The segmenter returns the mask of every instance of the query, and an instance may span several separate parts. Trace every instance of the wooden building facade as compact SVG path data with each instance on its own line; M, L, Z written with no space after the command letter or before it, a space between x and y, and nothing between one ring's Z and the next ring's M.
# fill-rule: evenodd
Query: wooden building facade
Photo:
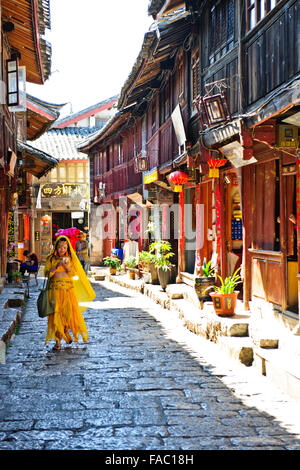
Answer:
M1 89L0 118L0 276L0 288L2 287L6 277L10 222L14 229L18 227L17 200L19 193L23 195L22 206L30 211L31 207L25 199L27 190L30 185L30 177L33 173L40 174L52 167L56 162L49 156L43 155L31 148L25 149L22 144L27 140L27 131L34 121L34 117L26 106L26 95L23 87L26 81L37 84L43 84L50 74L51 62L51 47L43 37L46 29L50 28L49 0L1 0L1 57L0 78L2 85ZM29 219L33 215L29 213L21 220L25 221L26 235L29 229ZM14 244L18 242L18 233L13 235ZM30 160L30 167L23 166L21 171L21 165ZM40 124L39 131L44 126L45 122ZM37 132L37 128L32 132Z
M173 224L170 237L177 254L178 280L192 284L197 267L196 260L212 259L223 277L241 265L244 279L242 296L246 309L256 302L298 319L299 239L299 121L300 101L300 9L298 0L269 0L262 2L247 0L202 1L198 0L151 0L148 11L155 21L155 25L145 36L141 51L121 92L118 104L119 112L106 128L83 145L82 150L88 153L92 163L93 201L97 205L118 199L120 195L140 194L140 205L148 207L162 200L169 206L179 203L179 224ZM179 169L189 176L181 192L176 192L170 175ZM145 155L147 167L142 173L134 173L134 160ZM113 236L108 245L102 249L102 255L108 256L114 243ZM164 226L164 214L158 222ZM218 171L212 171L216 165L221 165Z
M300 66L300 6L298 1L276 1L260 2L227 0L223 2L193 2L193 11L197 11L199 22L199 42L197 46L200 66L199 94L200 98L200 110L190 122L193 137L200 133L199 145L202 162L217 149L218 156L224 156L230 161L220 169L220 176L214 183L218 189L216 200L220 211L217 226L221 275L227 275L241 263L243 267L244 285L243 297L246 308L253 304L258 305L263 310L269 308L283 313L298 322L298 286L299 268L297 228L297 203L299 144ZM203 111L203 100L209 96L221 94L225 91L231 118L213 126L198 119ZM239 218L243 230L235 230ZM212 184L205 180L200 186Z

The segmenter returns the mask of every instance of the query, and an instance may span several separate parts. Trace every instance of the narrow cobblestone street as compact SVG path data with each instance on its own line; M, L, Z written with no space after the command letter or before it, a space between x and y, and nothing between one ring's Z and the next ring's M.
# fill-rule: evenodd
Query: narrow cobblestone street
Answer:
M255 450L300 450L299 402L292 400L249 369L224 360L215 345L187 331L181 324L175 312L165 310L144 296L106 282L94 284L97 297L85 314L89 335L89 343L67 346L60 352L51 351L52 345L45 346L46 320L38 318L36 308L37 288L33 288L18 332L13 338L7 352L5 364L0 365L0 450L92 450Z

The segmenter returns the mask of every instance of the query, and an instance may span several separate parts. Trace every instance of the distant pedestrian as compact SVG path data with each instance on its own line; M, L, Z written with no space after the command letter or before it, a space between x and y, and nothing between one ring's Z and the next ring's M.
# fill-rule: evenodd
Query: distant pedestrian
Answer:
M32 252L31 253L27 250L24 250L23 255L25 257L24 261L20 264L20 272L21 272L23 276L27 270L28 273L33 272L37 272L39 267L38 264L38 259L36 254Z
M87 239L86 241L86 236L84 232L80 232L78 235L78 241L76 242L75 249L76 253L81 264L86 274L87 274L89 265L89 259L88 248L89 250Z
M64 339L68 345L73 341L78 342L79 334L86 343L88 339L88 333L85 321L82 312L86 310L86 307L79 306L79 302L85 302L92 301L96 295L76 255L68 238L62 236L57 238L52 251L46 260L44 271L45 276L50 275L50 281L49 298L54 304L55 309L53 314L48 316L48 326L46 338L46 344L51 340L55 340L54 350L61 350L61 340ZM73 336L73 340L70 334L70 330Z

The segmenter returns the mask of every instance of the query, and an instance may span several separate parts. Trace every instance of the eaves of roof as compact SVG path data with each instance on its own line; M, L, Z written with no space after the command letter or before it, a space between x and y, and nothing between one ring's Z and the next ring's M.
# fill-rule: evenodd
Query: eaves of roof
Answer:
M23 160L24 158L23 167L24 171L30 173L38 178L42 177L44 175L54 167L58 164L58 160L49 154L27 143L17 140L17 150L23 154Z
M110 119L102 129L89 136L81 143L76 147L83 152L89 153L94 148L101 143L107 142L111 138L113 134L122 130L129 124L132 113L137 112L138 107L147 102L147 97L149 93L153 93L152 85L153 81L164 78L164 72L161 71L161 62L168 60L174 55L190 33L190 14L182 9L175 12L159 24L159 29L154 29L145 34L142 47L130 74L122 88L118 104L119 111Z
M156 29L146 34L141 51L129 76L122 88L118 104L118 109L126 109L127 106L131 106L137 104L136 108L140 107L145 101L148 102L152 95L161 85L172 69L172 65L168 68L163 66L163 63L174 61L177 53L180 48L191 34L191 15L184 7L174 11L157 22Z
M65 105L58 105L46 102L27 94L27 139L31 141L36 139L40 137L43 133L47 131L59 116L61 107Z
M74 113L59 120L55 124L54 128L63 128L80 121L99 112L103 111L114 105L118 100L119 95L109 98L78 112Z
M68 103L58 104L47 102L38 98L27 93L26 95L27 101L27 105L29 105L36 108L38 113L39 112L44 113L48 113L50 118L52 115L56 120L59 116L60 112L60 110Z
M169 9L174 9L179 7L180 6L185 4L185 0L151 0L151 1L148 7L148 15L154 17L152 18L156 19L158 15L162 15L165 11L169 11Z
M49 0L18 0L17 2L12 0L2 0L1 4L2 12L2 21L11 21L14 25L14 29L6 34L10 47L14 50L19 51L21 55L20 65L26 65L26 81L37 84L43 84L49 77L51 73L51 57L52 53L51 46L42 36L45 32L45 29L50 29L50 13Z
M105 140L107 140L114 134L118 131L120 132L127 124L130 117L130 112L119 111L108 121L104 127L97 131L91 134L80 143L77 146L78 151L82 152L87 153L97 145Z

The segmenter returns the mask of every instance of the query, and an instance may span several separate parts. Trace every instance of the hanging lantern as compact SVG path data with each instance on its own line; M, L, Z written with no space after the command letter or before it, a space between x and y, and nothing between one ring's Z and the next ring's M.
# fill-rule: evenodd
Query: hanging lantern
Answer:
M209 177L216 178L220 177L219 176L219 168L225 165L227 161L227 159L225 159L215 158L210 156L208 162L209 168Z
M51 217L49 215L45 215L41 217L41 219L45 226L49 226L48 225L51 220Z
M182 185L186 183L189 179L189 177L187 174L180 170L173 172L169 175L169 182L173 183L175 185L174 188L174 192L182 192Z
M142 150L140 154L134 159L134 167L135 173L139 173L141 172L148 171L149 169L149 159L144 150Z

